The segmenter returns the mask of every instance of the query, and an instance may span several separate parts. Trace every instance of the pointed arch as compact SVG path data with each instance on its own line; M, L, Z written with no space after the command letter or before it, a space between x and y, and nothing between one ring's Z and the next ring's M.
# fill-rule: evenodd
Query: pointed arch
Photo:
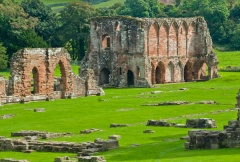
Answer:
M187 55L190 56L194 56L195 54L195 45L196 29L196 24L193 20L192 24L191 22L188 28L187 41L188 42L187 45Z
M205 60L203 60L199 61L197 64L196 62L195 69L195 74L196 72L195 77L197 80L208 80L209 78L208 66Z
M127 82L128 86L130 86L134 85L134 73L130 70L128 70L127 75Z
M178 41L177 36L178 27L176 22L174 21L171 25L169 31L169 36L168 45L169 49L168 56L177 56L177 45L178 47L177 43L177 39Z
M40 81L38 68L35 66L32 70L31 86L31 94L38 94L40 89Z
M185 66L184 69L184 81L187 82L192 81L194 78L194 74L193 63L189 61L188 61Z
M174 64L171 62L170 61L166 69L166 82L174 82Z
M181 56L186 56L187 50L187 24L184 20L183 22L180 26L178 32L178 55Z
M155 75L154 73L155 77L155 83L157 84L161 84L165 83L165 68L164 63L160 61L157 66L155 70Z
M58 63L54 69L54 83L53 87L54 91L59 91L63 92L62 95L64 95L64 92L67 91L67 86L68 88L67 83L68 85L67 78L67 72L65 66L64 68L64 64L62 60L59 60ZM59 74L57 76L56 73L58 73L59 73L58 70L60 71L60 74L60 77Z
M148 40L149 38L148 43L149 43L148 48L149 48L148 52L149 56L156 56L158 53L158 39L159 27L157 23L158 22L155 22L150 26L149 31L149 35Z
M167 56L168 50L168 30L169 28L167 22L163 22L160 28L159 37L159 55L162 56Z
M110 73L109 69L105 68L103 68L100 72L100 82L99 80L100 85L109 84L109 80L110 78L109 77Z

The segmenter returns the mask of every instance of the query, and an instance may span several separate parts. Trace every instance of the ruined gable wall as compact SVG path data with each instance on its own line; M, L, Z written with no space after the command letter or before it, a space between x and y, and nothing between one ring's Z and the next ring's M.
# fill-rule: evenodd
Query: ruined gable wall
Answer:
M205 21L202 17L190 18L142 18L120 17L102 17L93 19L91 23L90 49L88 57L85 61L88 66L94 70L96 79L102 84L101 80L102 70L105 69L109 70L109 84L115 86L126 86L128 77L127 73L130 69L134 74L134 85L138 87L138 81L145 80L144 82L150 84L172 82L179 82L189 80L193 80L213 78L218 76L217 71L217 60L212 48L212 41ZM204 73L199 73L205 64L207 64L209 70L208 72L210 75L206 77ZM187 69L185 70L186 65L188 65ZM139 76L139 68L141 76Z

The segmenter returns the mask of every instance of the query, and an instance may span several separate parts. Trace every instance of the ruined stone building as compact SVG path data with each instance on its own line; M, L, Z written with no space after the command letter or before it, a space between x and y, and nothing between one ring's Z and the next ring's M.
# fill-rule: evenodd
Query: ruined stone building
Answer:
M93 95L100 95L104 92L97 86L97 82L94 79L94 75L92 70L86 69L82 71L82 76L75 75L72 70L70 63L71 59L69 53L63 48L26 48L19 51L13 55L10 64L10 77L8 81L1 77L0 78L0 104L2 103L23 102L35 100L47 100L65 98L72 98L80 96ZM54 72L57 66L61 67L60 68L61 78L54 77Z
M100 85L124 87L128 86L143 87L148 87L155 84L201 80L206 80L218 77L217 67L218 63L216 56L212 48L212 41L205 21L202 17L188 18L143 18L121 17L98 17L91 20L89 51L82 63L81 67L86 67L94 70L95 77L99 84Z

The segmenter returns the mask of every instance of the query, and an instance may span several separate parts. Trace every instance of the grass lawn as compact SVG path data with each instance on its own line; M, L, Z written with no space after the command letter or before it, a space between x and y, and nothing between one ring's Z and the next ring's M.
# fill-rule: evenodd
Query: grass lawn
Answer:
M96 138L100 138L107 139L108 135L118 134L122 136L120 140L120 148L112 151L101 153L98 155L104 155L107 161L146 161L144 162L154 161L236 161L240 158L239 149L201 150L185 151L183 146L185 141L178 138L187 135L189 129L185 128L161 127L155 127L145 126L148 119L160 119L173 118L167 121L173 121L179 123L185 123L186 118L180 116L192 114L192 118L201 117L206 117L215 119L217 123L218 129L222 130L223 125L227 124L228 120L236 119L237 115L237 111L221 112L212 115L211 111L224 110L234 107L236 94L238 91L240 83L240 73L221 72L221 78L205 82L196 82L176 84L168 84L162 85L158 88L143 88L105 89L106 95L98 97L85 97L74 99L69 99L46 102L34 102L27 104L19 104L5 105L0 108L0 115L7 114L15 114L16 116L11 119L0 120L1 129L0 130L0 136L10 137L10 133L14 131L27 130L34 130L56 132L72 132L75 134L70 137L64 137L50 140L63 141L73 141L77 142L92 141ZM0 158L5 158L10 157L18 159L27 159L33 162L43 161L52 162L55 157L68 155L69 156L75 156L74 154L62 153L37 153L29 154L10 152L0 152ZM214 100L219 104L213 105L205 105L193 104L177 106L141 106L147 103L156 103L166 101L201 101L204 100ZM88 128L96 128L101 129L104 131L80 136L79 132ZM129 127L117 128L109 128L110 123L131 124ZM45 108L46 112L42 113L34 113L32 108ZM141 132L147 129L153 130L157 133L151 134L145 134ZM148 92L159 90L164 91L159 94L151 94ZM189 88L185 91L178 91L181 87ZM193 114L199 114L197 117Z
M240 87L240 72L220 72L221 78L217 78L206 82L192 82L176 84L165 84L161 85L157 88L125 88L121 89L113 88L105 89L106 96L90 97L86 97L45 102L33 102L26 104L19 104L5 105L0 108L0 115L7 114L15 114L14 118L4 120L0 119L0 136L10 137L11 132L23 130L34 130L56 132L71 132L75 134L70 137L63 137L50 140L61 141L81 142L92 141L97 138L107 139L109 135L117 134L122 136L119 142L120 148L112 151L100 153L97 155L104 155L106 160L110 162L116 162L120 161L133 162L137 161L146 162L154 162L159 161L163 162L174 161L236 161L240 159L239 148L212 150L184 150L184 141L178 138L187 135L189 128L159 127L146 126L148 119L166 119L171 118L170 122L185 123L186 119L185 115L191 115L187 118L196 118L203 117L216 119L218 130L222 130L229 120L233 120L237 118L237 110L214 113L212 111L225 110L235 107L236 100L235 98ZM55 157L64 156L74 157L77 154L61 153L52 153L36 152L28 154L17 152L0 152L0 158L5 158L26 159L33 162L52 162ZM170 101L187 101L194 102L203 100L213 100L218 103L215 105L206 105L194 104L175 106L142 106L143 104ZM218 66L239 65L236 60L240 59L237 52L217 52L220 63ZM83 135L79 134L80 130L88 129L89 128L97 128L104 131ZM109 128L110 123L129 124L132 126L119 128ZM45 108L46 112L40 113L33 112L33 108ZM149 129L156 131L152 134L144 134L143 131ZM155 94L151 94L152 91L162 91L162 93ZM178 90L183 87L189 89L185 91ZM78 67L74 65L73 70L77 71ZM234 57L233 63L227 61Z

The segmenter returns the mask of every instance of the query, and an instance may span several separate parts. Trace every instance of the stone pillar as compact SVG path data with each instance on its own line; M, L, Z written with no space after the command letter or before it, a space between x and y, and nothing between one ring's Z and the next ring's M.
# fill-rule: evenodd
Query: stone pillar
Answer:
M6 96L6 82L4 77L0 77L0 98L2 96Z

